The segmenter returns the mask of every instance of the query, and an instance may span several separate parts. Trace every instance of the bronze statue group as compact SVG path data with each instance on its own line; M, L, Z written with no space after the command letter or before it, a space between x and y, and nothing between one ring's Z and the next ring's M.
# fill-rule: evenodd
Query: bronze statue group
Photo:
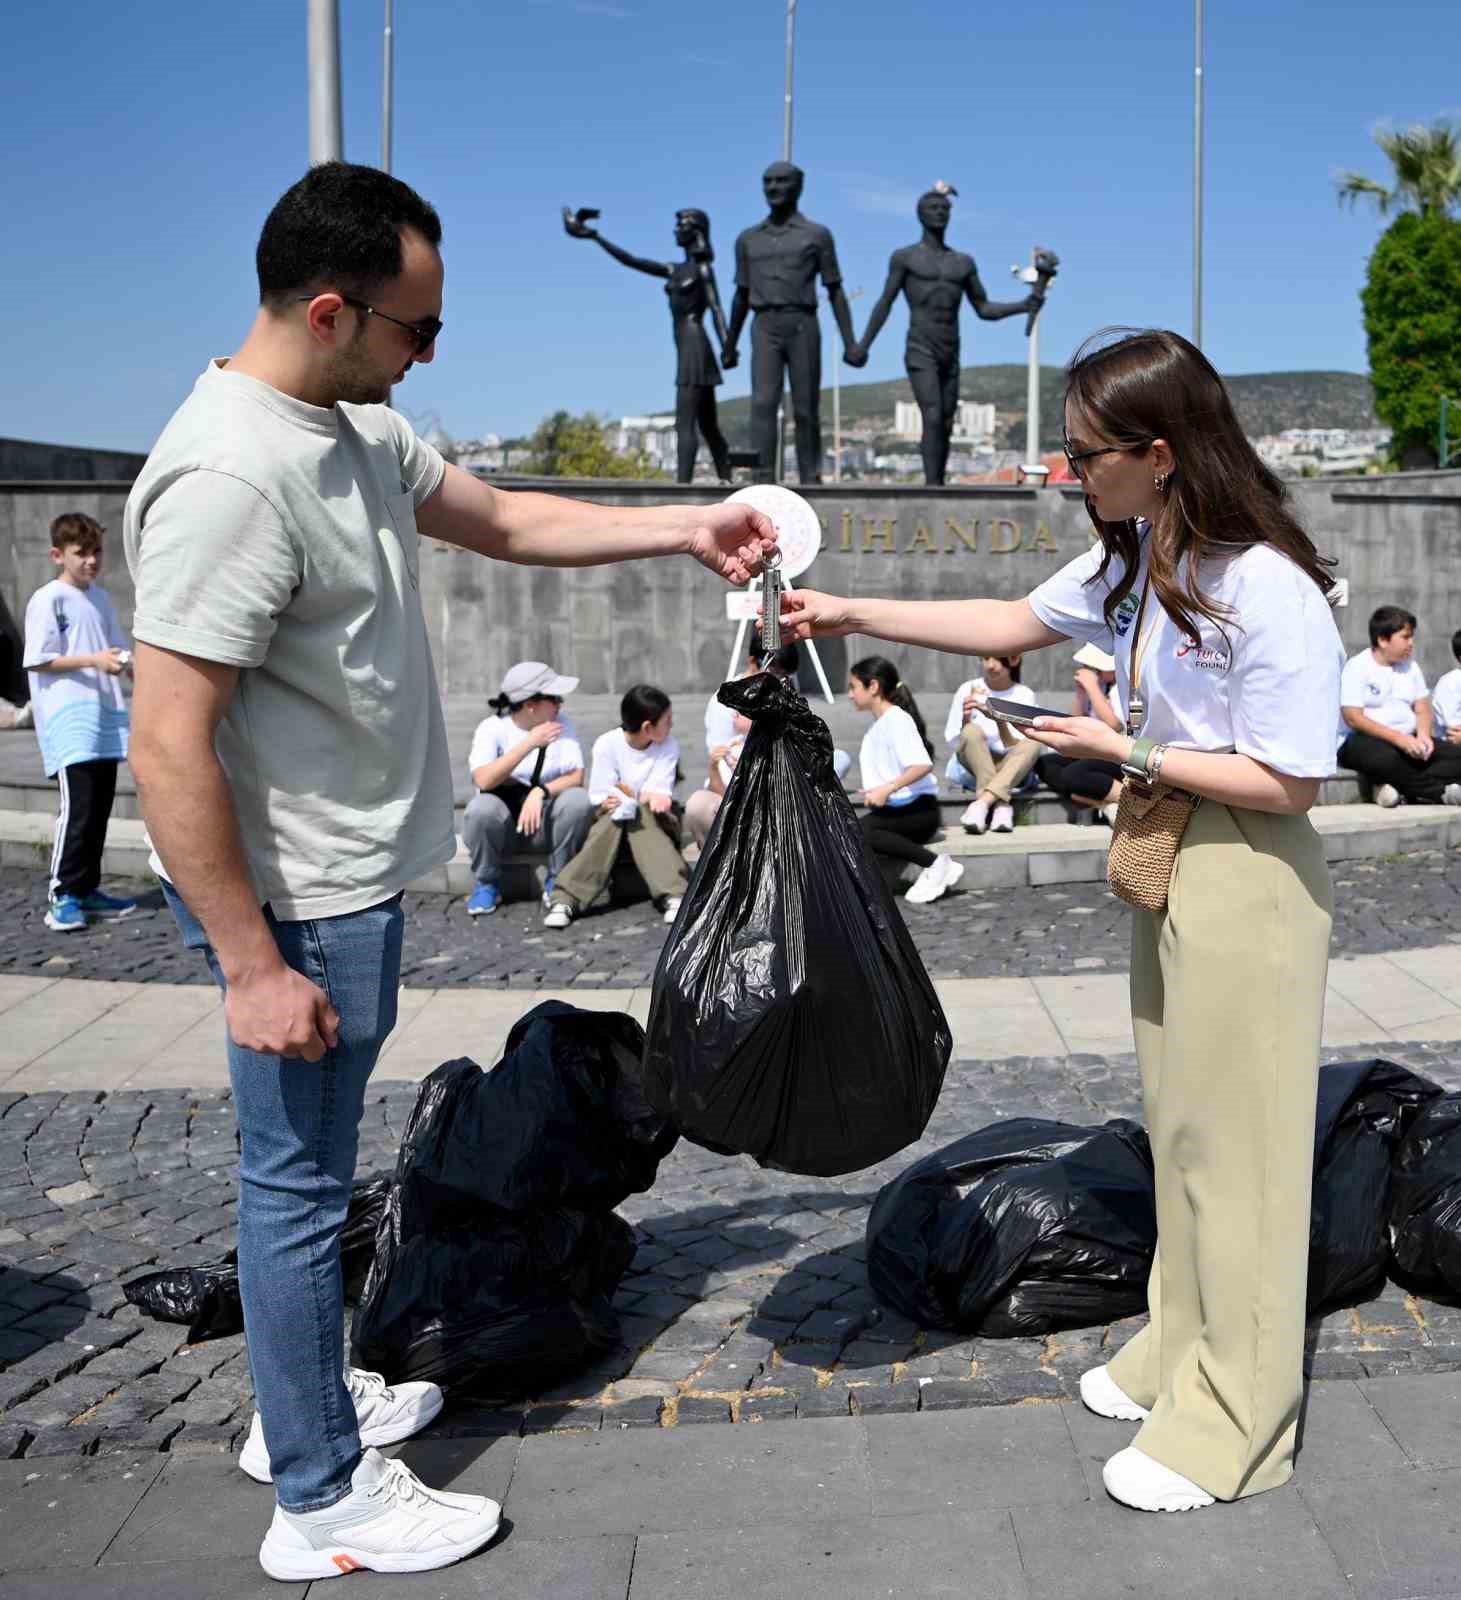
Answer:
M751 322L751 430L756 479L769 482L775 470L779 407L784 388L790 381L799 482L821 483L821 339L817 311L817 279L826 289L847 364L861 369L900 292L906 298L910 316L904 363L922 416L922 456L927 484L944 484L957 406L960 363L959 316L965 297L982 320L1037 314L1044 300L1043 280L1020 301L990 301L972 257L946 245L955 189L939 183L919 199L916 210L923 236L892 254L886 283L860 340L856 337L832 233L799 212L805 174L789 161L769 165L761 181L769 215L736 238L736 291L728 324L717 292L708 215L694 208L676 213L674 236L684 260L668 263L633 255L606 239L592 226L597 210L563 211L565 229L572 237L593 239L620 264L665 280L676 344L678 482L691 482L702 435L721 481L729 481L731 457L716 414L715 389L739 359L738 342L749 315ZM719 366L702 321L709 310L722 349Z

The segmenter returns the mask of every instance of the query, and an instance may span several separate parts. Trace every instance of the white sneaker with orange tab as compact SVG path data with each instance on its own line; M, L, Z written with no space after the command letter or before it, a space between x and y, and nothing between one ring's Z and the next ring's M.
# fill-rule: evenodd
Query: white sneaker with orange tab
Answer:
M364 1453L352 1477L352 1491L336 1504L318 1511L293 1514L278 1506L258 1557L265 1572L275 1580L301 1582L334 1577L361 1570L391 1573L427 1571L450 1565L488 1544L500 1528L501 1506L484 1496L454 1494L426 1487L402 1462L390 1460L372 1448Z
M382 1447L403 1441L427 1426L441 1412L444 1396L439 1386L428 1382L405 1382L389 1387L380 1374L347 1367L343 1379L355 1405L361 1448ZM255 1410L249 1433L239 1457L240 1470L257 1482L273 1483L272 1468L259 1414Z

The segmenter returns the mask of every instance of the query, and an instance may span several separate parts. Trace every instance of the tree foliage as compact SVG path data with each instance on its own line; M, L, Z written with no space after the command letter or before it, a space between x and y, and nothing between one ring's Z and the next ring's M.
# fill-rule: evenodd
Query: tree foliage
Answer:
M666 476L643 450L620 452L613 449L606 436L604 421L591 412L576 416L561 410L545 418L539 425L529 443L532 454L524 469L530 475L583 478L662 478Z
M1337 176L1339 202L1354 204L1362 198L1373 199L1382 218L1393 209L1411 210L1428 217L1449 215L1461 201L1461 135L1453 125L1441 119L1429 127L1419 124L1403 130L1381 129L1374 134L1375 141L1392 165L1393 188L1358 173L1345 171Z
M1371 258L1362 299L1376 412L1394 432L1393 454L1403 464L1435 459L1441 394L1461 395L1461 223L1441 213L1405 212L1383 234Z

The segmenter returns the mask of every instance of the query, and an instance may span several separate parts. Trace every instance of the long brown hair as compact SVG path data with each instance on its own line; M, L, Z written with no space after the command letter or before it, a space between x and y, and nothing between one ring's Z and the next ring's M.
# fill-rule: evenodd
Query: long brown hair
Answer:
M914 697L899 676L896 665L886 657L868 656L853 663L848 672L866 686L876 683L885 700L907 713L913 720L919 735L932 759L934 755L934 747L929 737L925 723Z
M1149 566L1152 588L1161 605L1189 638L1200 638L1198 617L1209 619L1222 631L1231 612L1202 591L1200 563L1268 543L1290 559L1327 594L1332 586L1333 559L1321 556L1291 512L1284 483L1264 465L1243 432L1221 377L1195 345L1167 330L1106 329L1084 342L1067 367L1067 396L1101 433L1101 443L1142 451L1159 437L1169 443L1175 460L1150 537ZM1108 623L1135 585L1141 542L1135 521L1104 522L1087 496L1086 507L1104 550L1096 582L1119 557L1124 571L1103 604Z

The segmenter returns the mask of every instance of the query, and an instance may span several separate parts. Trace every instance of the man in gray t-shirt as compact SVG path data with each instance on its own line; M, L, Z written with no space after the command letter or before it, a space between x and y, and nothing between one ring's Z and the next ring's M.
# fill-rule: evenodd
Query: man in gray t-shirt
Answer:
M735 584L747 582L775 536L766 518L740 505L630 510L496 490L449 465L384 403L415 362L433 360L443 297L437 213L407 186L375 169L332 163L312 169L270 212L257 247L261 308L239 352L209 365L162 435L128 498L123 537L136 588L132 764L166 894L188 945L203 951L225 996L230 1070L240 1130L239 1276L258 1411L239 1465L275 1487L278 1504L259 1556L269 1575L298 1582L363 1567L399 1572L443 1566L492 1538L501 1508L481 1496L440 1496L376 1449L415 1433L441 1408L441 1390L340 1368L344 1324L337 1240L349 1201L366 1080L395 1021L405 884L454 854L452 774L418 589L418 532L498 560L571 566L686 553Z

